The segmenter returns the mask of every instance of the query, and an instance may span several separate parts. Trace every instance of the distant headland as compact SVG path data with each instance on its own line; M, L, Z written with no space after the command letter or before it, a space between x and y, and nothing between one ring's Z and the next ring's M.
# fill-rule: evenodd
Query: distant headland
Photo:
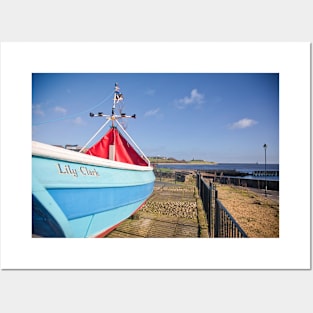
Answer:
M165 157L148 157L150 161L151 164L192 164L208 164L213 165L217 164L217 162L211 161L201 160L197 159L187 160L178 160L174 158L170 157L169 158Z

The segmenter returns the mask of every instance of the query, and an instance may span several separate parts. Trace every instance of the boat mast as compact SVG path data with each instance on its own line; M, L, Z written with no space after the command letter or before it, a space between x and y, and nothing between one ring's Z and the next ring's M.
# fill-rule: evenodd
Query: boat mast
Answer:
M112 126L114 126L114 121L118 120L116 119L127 118L136 118L136 114L130 115L132 116L127 115L124 113L117 114L115 113L116 105L117 104L121 101L124 100L123 94L120 93L120 89L117 83L115 83L114 93L112 109L112 114L110 115L103 114L103 112L98 112L97 114L91 113L90 112L90 117L104 117L108 120L112 121Z
M113 101L112 112L112 116L116 115L115 114L115 109L116 105L119 101L123 100L123 96L120 92L119 89L120 91L120 89L117 83L115 83L114 94Z
M148 162L148 166L150 166L150 161L145 155L135 142L122 126L119 122L118 119L127 118L136 118L136 114L131 115L127 115L124 113L116 114L115 112L116 106L120 101L124 100L123 94L121 92L120 94L120 89L117 82L116 84L115 82L113 101L112 110L111 115L107 115L102 112L98 112L97 114L91 113L90 112L90 117L102 117L106 118L106 121L100 128L81 149L79 152L82 152L87 146L98 134L111 120L112 124L112 127L115 127L114 122L118 123L117 124L124 133L130 140L141 154L144 159ZM113 154L114 156L114 149L112 146L112 159L114 159Z
M126 118L136 118L136 113L131 116L126 115L125 113L121 113L120 115L116 115L115 112L117 102L118 103L124 99L122 94L120 93L118 83L115 83L113 101L112 110L111 115L107 115L102 112L98 112L97 114L91 112L89 115L91 116L89 117L102 117L106 118L106 121L98 130L88 141L80 150L79 152L82 152L87 146L99 133L111 120L112 123L112 127L114 127L114 121L117 121L117 119Z

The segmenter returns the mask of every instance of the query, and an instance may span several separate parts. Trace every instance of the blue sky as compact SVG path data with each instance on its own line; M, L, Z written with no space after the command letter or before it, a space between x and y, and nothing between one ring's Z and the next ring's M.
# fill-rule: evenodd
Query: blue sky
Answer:
M279 75L274 73L176 73L143 73L49 74L33 74L32 83L32 136L34 140L50 144L77 144L83 146L104 123L106 119L89 117L89 112L103 112L107 114L111 112L114 85L117 81L125 98L122 104L123 112L129 114L136 114L138 118L125 121L126 130L147 156L164 156L187 160L198 159L223 163L264 163L264 143L267 143L267 163L279 163ZM99 135L94 142L100 139Z

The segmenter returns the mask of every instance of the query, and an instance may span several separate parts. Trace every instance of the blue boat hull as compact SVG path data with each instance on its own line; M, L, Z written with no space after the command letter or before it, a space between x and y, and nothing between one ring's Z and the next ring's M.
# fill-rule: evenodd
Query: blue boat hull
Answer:
M155 177L152 168L146 168L135 166L111 163L107 165L97 162L99 158L83 155L81 162L78 152L66 152L66 156L49 158L44 155L33 155L32 160L32 226L33 234L44 237L74 237L78 238L89 237L102 237L141 207L153 191Z

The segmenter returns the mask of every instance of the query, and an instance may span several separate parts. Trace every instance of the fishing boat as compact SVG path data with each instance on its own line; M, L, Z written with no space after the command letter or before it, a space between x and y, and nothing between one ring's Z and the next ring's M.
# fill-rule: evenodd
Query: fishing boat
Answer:
M121 119L136 118L135 114L130 116L122 112L116 113L116 105L124 99L116 82L113 94L112 114L108 115L101 113L90 113L90 117L104 118L105 122L100 128L78 152L38 142L32 141L32 231L33 237L70 237L74 238L97 237L103 237L117 227L121 222L129 217L142 207L146 200L153 192L155 176L149 160L126 131ZM97 142L89 148L87 147L103 129L106 125L110 126L106 134Z

